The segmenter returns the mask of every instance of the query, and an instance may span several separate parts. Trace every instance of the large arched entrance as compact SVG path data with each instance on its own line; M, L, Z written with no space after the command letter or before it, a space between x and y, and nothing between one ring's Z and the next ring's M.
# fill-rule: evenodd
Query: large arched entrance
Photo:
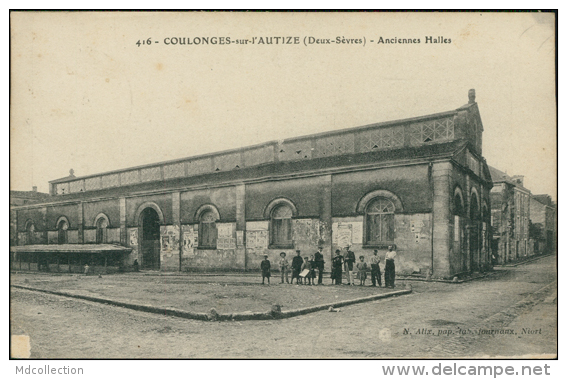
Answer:
M141 267L148 269L160 269L160 219L158 213L153 208L149 207L141 211L139 222L140 227L139 229L141 256Z

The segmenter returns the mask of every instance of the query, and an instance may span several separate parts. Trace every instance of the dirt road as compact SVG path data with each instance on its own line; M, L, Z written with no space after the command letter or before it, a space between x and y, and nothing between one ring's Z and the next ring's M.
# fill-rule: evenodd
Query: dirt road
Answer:
M557 278L554 255L523 266L505 268L502 273L483 279L457 285L442 283L419 283L411 295L345 307L339 312L319 312L284 320L232 322L203 322L150 314L79 300L16 289L12 289L11 320L11 333L30 335L32 358L135 358L244 357L343 358L418 357L515 356L557 353Z

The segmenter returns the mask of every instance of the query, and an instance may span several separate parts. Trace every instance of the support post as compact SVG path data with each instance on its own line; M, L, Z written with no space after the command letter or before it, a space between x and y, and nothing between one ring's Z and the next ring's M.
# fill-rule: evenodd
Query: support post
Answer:
M235 186L236 198L236 227L235 233L236 241L237 266L245 271L246 269L246 244L244 243L245 239L246 231L245 200L246 194L246 186L243 184L239 184ZM239 241L238 234L243 234L241 239L243 243L239 246Z
M84 215L83 202L79 202L77 212L78 210L78 243L83 245L84 241Z
M179 257L178 262L179 268L178 266L178 271L182 272L182 247L183 249L182 233L180 221L180 192L173 192L172 195L172 219L173 217L172 223L178 231L178 253Z
M126 201L125 197L120 197L119 200L120 223L120 244L124 246L127 246L126 220Z
M322 178L324 182L321 188L320 219L320 239L319 243L323 248L323 254L326 266L329 270L332 260L332 175L327 175Z
M452 274L450 260L450 211L449 202L451 198L450 193L450 189L452 166L451 162L440 162L433 164L432 170L433 188L433 214L432 221L435 226L433 233L433 265L434 269L433 274L437 277L448 277Z

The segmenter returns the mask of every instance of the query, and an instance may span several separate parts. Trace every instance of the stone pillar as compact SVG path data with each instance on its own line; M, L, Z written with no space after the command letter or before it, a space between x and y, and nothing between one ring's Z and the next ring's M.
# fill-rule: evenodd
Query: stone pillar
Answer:
M326 270L330 272L332 256L332 175L325 175L322 179L324 183L321 188L320 207L320 244L323 248L323 253L326 264Z
M44 208L41 208L42 215L43 231L43 236L42 243L47 244L48 244L48 230L49 228L47 222L47 207L42 207Z
M466 253L465 262L466 262L465 267L462 267L463 270L470 271L472 270L471 263L471 228L473 227L473 223L471 219L471 191L470 176L466 173L465 180L465 196L466 200L465 202L466 206L466 210L465 221L466 219L465 228L465 244L464 249Z
M181 271L182 269L182 246L183 248L182 233L180 219L180 192L173 192L172 195L172 223L174 228L178 230L178 252L179 256L178 263L179 261L179 266L178 270Z
M126 246L128 246L127 240L126 219L126 201L125 197L120 197L119 199L120 215L120 241L121 245Z
M18 246L19 237L18 224L18 218L17 214L18 212L12 209L11 208L9 212L10 216L10 243L14 246Z
M237 242L236 247L237 264L237 268L246 269L246 249L245 245L246 225L245 204L246 196L246 188L244 184L239 184L235 186L236 198L236 229L235 233ZM242 234L242 238L239 238L239 233ZM239 244L239 239L243 242Z
M434 163L432 169L433 191L433 221L434 225L433 230L433 276L438 277L448 277L452 274L450 265L451 223L450 201L451 197L450 185L451 183L452 163L448 162Z
M84 215L83 202L79 202L77 206L79 207L77 208L78 214L78 243L83 245L84 241Z
M488 263L488 255L487 240L489 225L485 223L486 220L491 218L484 213L484 209L483 205L485 200L486 200L484 191L484 187L481 181L479 181L479 204L481 217L479 229L480 230L479 237L480 242L479 255L479 267L482 267ZM489 202L486 201L487 205L486 212L490 214Z

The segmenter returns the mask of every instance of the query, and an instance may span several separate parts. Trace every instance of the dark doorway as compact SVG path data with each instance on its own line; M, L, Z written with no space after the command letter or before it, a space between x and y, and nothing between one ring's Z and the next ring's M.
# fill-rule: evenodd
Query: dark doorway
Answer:
M67 244L67 234L68 224L65 220L61 220L58 225L58 244Z
M498 248L499 246L499 240L497 239L493 239L491 244L491 248L492 254L495 258L495 262L492 263L495 264L499 264L503 263L502 258L501 256L500 258L500 253Z
M140 214L141 235L141 239L140 243L142 259L141 266L146 269L160 269L160 222L158 213L153 208L147 208Z

